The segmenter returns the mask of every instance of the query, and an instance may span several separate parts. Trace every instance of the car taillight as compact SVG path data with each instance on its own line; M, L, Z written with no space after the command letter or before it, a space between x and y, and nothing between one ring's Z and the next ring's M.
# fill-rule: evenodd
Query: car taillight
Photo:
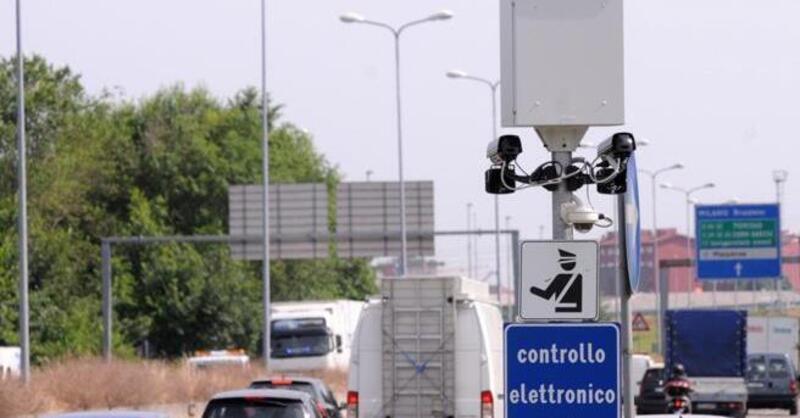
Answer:
M480 395L481 405L481 418L494 418L493 397L492 392L487 390L488 391L482 391Z
M797 394L798 391L797 382L793 380L790 383L789 388L791 393L793 394Z
M359 395L357 391L348 391L347 396L347 418L358 418Z

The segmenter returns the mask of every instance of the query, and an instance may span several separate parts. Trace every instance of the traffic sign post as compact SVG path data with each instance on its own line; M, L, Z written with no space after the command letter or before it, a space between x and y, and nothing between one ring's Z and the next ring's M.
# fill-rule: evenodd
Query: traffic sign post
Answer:
M505 371L505 417L510 418L572 418L581 417L604 418L619 418L621 401L620 388L620 335L618 325L603 323L588 323L584 324L511 324L506 327L504 335L505 343L504 367Z
M697 276L700 280L776 279L781 278L780 217L779 205L775 204L745 205L700 205L696 207L696 242Z
M598 318L599 292L597 261L598 245L596 241L527 241L522 243L521 258L521 273L516 287L519 310L519 318L525 320L592 320Z

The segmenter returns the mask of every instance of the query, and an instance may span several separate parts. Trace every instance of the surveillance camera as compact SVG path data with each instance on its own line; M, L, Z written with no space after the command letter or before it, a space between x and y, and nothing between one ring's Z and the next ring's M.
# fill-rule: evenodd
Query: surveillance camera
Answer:
M522 154L522 149L520 137L516 135L503 135L489 143L486 155L489 160L494 164L508 163L514 161L521 152Z
M620 132L612 135L598 145L597 150L598 155L607 155L619 158L627 158L636 150L636 143L634 137L631 133L624 132Z
M597 213L591 206L584 203L577 197L573 195L573 201L562 204L561 209L561 217L564 222L574 227L578 232L587 233L599 222L606 218L601 214Z

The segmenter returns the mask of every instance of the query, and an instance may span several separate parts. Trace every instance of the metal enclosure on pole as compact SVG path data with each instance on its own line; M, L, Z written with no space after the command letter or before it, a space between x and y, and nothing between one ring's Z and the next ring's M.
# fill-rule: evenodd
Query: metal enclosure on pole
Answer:
M18 215L19 265L19 339L21 353L20 368L22 380L27 384L30 380L30 351L29 318L28 273L28 251L27 208L26 149L24 73L24 60L21 35L21 0L16 0L16 31L17 63L17 117L18 175L19 211Z
M263 323L262 327L263 341L263 360L265 369L269 371L269 364L271 345L270 309L271 311L270 274L269 203L269 137L268 104L266 70L266 51L267 47L266 24L266 0L261 0L261 84L262 106L262 172L263 182L262 205L262 234L263 250L262 273L263 279L262 288L263 310Z

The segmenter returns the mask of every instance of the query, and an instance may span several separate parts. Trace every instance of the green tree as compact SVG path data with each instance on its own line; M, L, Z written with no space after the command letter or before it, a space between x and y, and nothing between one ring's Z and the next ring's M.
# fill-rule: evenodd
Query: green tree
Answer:
M177 84L138 101L118 101L106 96L89 97L84 91L79 78L67 68L55 68L39 56L26 60L27 126L30 133L29 182L31 302L33 351L39 361L68 353L97 353L100 341L99 238L115 235L225 234L227 227L227 190L230 185L261 182L261 138L260 97L251 87L223 102L201 88L188 90ZM257 350L260 326L260 267L255 263L232 261L227 246L166 244L142 247L114 247L115 332L122 353L147 340L163 356L176 356L200 348L236 346ZM4 232L0 241L0 345L16 342L16 283L15 96L12 60L0 61L0 229ZM271 265L274 300L329 298L362 298L375 292L374 274L365 260L332 259L277 261ZM288 123L280 121L280 106L270 108L270 177L272 182L325 182L333 187L338 179L337 171L314 149L312 137Z

